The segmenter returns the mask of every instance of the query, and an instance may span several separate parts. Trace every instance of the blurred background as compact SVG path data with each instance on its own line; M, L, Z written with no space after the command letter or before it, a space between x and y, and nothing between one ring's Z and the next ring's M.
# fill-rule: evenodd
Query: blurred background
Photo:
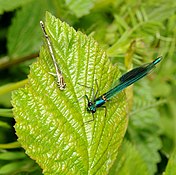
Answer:
M118 156L109 174L142 174L150 174L148 175L161 174L164 172L170 157L173 153L176 143L176 0L157 0L142 1L128 0L124 1L120 0L37 0L17 0L9 1L0 0L0 174L42 174L42 171L35 162L28 157L17 141L17 137L13 127L15 123L12 112L11 95L12 91L24 86L27 82L27 77L29 73L31 64L36 61L41 46L43 42L43 36L40 28L39 21L44 19L46 10L78 30L93 37L107 53L110 60L119 67L122 73L126 72L134 67L150 62L158 57L162 55L164 59L151 74L141 81L135 84L133 88L126 90L126 94L129 108L129 122L126 134Z

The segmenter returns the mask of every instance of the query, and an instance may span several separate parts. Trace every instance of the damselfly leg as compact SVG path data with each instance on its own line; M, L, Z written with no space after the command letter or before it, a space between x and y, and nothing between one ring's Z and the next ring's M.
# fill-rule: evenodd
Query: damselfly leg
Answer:
M96 111L96 107L95 105L97 97L96 99L96 97L98 94L99 88L97 80L95 80L96 84L96 93L93 87L92 88L84 85L80 85L83 86L92 90L93 97L92 95L91 101L87 95L85 95L81 98L86 98L87 102L87 111L92 113L92 115L93 119L86 122L87 123L88 123L94 120L94 114ZM106 106L102 106L102 104L100 107L105 109L105 116L106 118L107 111Z

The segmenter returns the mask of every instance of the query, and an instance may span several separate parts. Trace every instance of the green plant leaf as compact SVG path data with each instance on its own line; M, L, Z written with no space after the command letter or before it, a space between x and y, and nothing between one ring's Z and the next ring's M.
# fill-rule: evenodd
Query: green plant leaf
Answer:
M25 170L30 168L30 169L34 168L32 167L34 163L32 160L23 160L21 161L17 161L10 163L4 165L0 167L0 174L4 175L7 174L16 174L21 171L22 172L27 171Z
M4 144L0 144L0 149L10 149L19 148L21 146L19 142L15 141L17 142L13 142Z
M29 1L34 1L32 0L24 0L26 1L22 0L14 0L12 4L12 1L10 0L5 0L7 1L1 0L0 1L0 14L1 14L5 11L10 11L15 9L25 4L31 2Z
M22 159L26 157L27 157L25 153L23 152L4 152L0 153L0 159L3 160L9 160Z
M18 11L13 19L12 24L9 29L8 34L8 53L10 58L12 59L32 54L38 52L41 44L41 33L40 26L38 25L40 20L42 20L46 10L48 10L52 9L52 3L50 6L50 2L46 0L37 0L39 1L34 1L24 6Z
M165 173L162 175L175 175L176 173L176 149L175 149L172 154L167 165Z
M12 109L1 109L0 107L0 116L3 117L8 117L12 118L13 116Z
M0 121L0 127L1 127L8 129L12 127L6 122Z
M46 30L52 42L57 61L63 73L67 86L65 90L61 91L58 87L55 78L49 72L55 73L53 64L47 46L41 48L40 57L31 67L28 84L25 87L13 92L12 99L14 116L16 121L15 128L20 142L25 149L27 154L37 162L43 170L43 173L48 174L107 174L116 157L118 149L123 139L127 124L125 96L122 91L119 95L111 101L107 103L107 114L105 118L105 109L98 109L94 116L94 120L92 122L92 114L86 111L87 101L83 97L86 93L90 98L92 94L92 89L86 87L93 87L96 91L96 80L98 85L98 95L105 93L110 88L112 84L119 76L119 69L111 64L105 53L94 39L74 30L65 23L46 13Z
M72 0L65 0L66 4L70 10L74 12L77 17L82 17L84 15L88 14L90 10L93 6L94 4L94 0L76 0L78 1Z
M135 146L133 145L128 141L124 141L119 150L119 153L116 160L114 164L110 170L110 171L109 175L113 175L117 174L120 175L127 175L125 174L132 175L139 175L144 174L142 175L147 175L149 174L147 168L146 164L145 163L141 157Z
M148 80L144 79L137 84L135 84L134 92L135 94L133 112L130 116L128 131L131 141L133 142L141 156L147 165L149 174L154 174L157 170L157 164L160 160L160 156L158 152L159 149L161 149L161 143L159 125L159 120L160 120L158 111L155 107L156 102L152 95L152 90L148 84Z

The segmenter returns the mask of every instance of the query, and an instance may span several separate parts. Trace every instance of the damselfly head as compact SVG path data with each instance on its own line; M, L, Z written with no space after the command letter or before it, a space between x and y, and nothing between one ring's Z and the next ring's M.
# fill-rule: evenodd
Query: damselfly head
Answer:
M90 101L91 102L88 102L87 112L88 111L92 113L95 113L96 112L96 108L94 104Z

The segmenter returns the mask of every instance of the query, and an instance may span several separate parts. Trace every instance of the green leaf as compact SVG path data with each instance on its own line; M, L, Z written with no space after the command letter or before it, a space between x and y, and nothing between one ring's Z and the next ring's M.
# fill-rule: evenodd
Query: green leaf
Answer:
M20 142L25 149L27 154L39 164L45 174L107 174L116 157L120 145L125 133L127 122L125 103L125 97L122 91L119 95L111 101L107 103L107 114L105 118L105 108L98 109L94 115L94 119L92 122L92 114L86 111L87 102L83 95L87 94L90 98L92 94L92 89L86 87L92 87L97 90L96 81L98 85L98 95L105 93L110 88L112 84L120 75L118 68L111 64L105 53L94 39L74 30L65 23L46 13L46 30L52 42L57 61L63 73L67 86L65 90L61 91L58 87L55 78L49 72L55 73L53 64L47 46L42 47L40 54L40 58L31 67L28 84L24 87L14 92L12 98L14 116L16 121L15 128Z
M12 24L9 30L8 35L8 53L11 59L21 56L20 57L30 54L38 52L41 44L41 32L42 34L40 27L39 22L43 17L45 13L45 11L52 8L50 4L51 3L46 0L37 0L39 1L34 1L28 4L22 8L18 11L13 19Z
M2 152L4 153L0 153L0 159L3 160L9 160L22 159L26 157L27 157L25 153L21 152Z
M160 133L159 126L159 120L160 120L158 111L155 107L156 102L152 96L152 90L148 84L148 82L145 78L144 80L140 81L140 85L139 83L135 85L134 91L135 95L134 102L134 110L131 116L130 117L129 123L128 130L130 136L131 142L133 142L141 156L147 165L149 174L154 174L157 170L157 164L160 160L160 156L158 152L158 151L161 147Z
M160 2L163 3L162 7L160 3L156 6L156 3L155 6L155 10L154 10L151 8L148 9L148 15L150 19L157 21L163 21L167 19L173 14L175 13L176 3L176 2L171 0L170 2L165 2L167 1Z
M13 117L12 110L13 109L1 109L0 107L0 116L3 117Z
M135 146L133 145L128 141L124 141L119 150L119 153L115 162L110 171L109 175L116 175L114 174L123 175L139 175L144 174L142 175L147 175L149 174L147 168L146 164L145 163L141 157Z
M165 173L162 175L175 175L176 173L176 149L175 149L172 154L167 165Z
M24 5L25 4L29 3L30 1L34 1L32 0L13 0L13 4L11 0L7 0L3 1L5 0L0 0L0 14L1 14L5 11L11 11L19 7Z
M4 175L7 174L15 174L19 172L20 171L24 172L26 169L32 168L32 166L34 163L30 160L24 160L22 161L18 161L11 163L6 164L0 167L0 174Z
M78 1L72 0L65 0L66 2L66 4L70 10L74 12L77 17L82 17L84 15L88 14L90 10L93 6L94 4L94 0L76 0Z
M17 142L15 142L5 144L0 144L0 149L10 149L19 148L20 146L19 142L15 141Z
M27 79L14 83L9 83L2 86L0 86L0 95L6 94L10 92L12 92L12 91L24 86L27 82ZM0 114L2 111L3 110L0 110Z
M8 129L12 127L6 122L0 121L0 129L2 127Z

